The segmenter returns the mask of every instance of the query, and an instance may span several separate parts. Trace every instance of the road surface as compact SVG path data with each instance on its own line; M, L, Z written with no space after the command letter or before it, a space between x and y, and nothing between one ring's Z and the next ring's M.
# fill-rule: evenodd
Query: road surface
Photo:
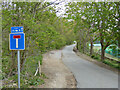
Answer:
M67 46L62 50L63 58L62 57L63 62L71 71L74 75L76 79L77 83L77 88L118 88L118 75L112 71L106 69L96 65L91 62L88 61L83 59L78 56L73 52L73 48L75 45L76 44L68 46Z

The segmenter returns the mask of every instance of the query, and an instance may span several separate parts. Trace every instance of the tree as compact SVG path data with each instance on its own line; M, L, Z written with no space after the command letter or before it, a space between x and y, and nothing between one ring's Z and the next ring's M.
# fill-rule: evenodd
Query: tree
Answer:
M83 2L85 3L79 2L75 2L77 3L70 3L67 5L71 8L67 10L68 16L68 18L71 18L75 20L77 24L75 25L78 25L74 27L77 28L78 26L78 31L81 30L88 32L90 37L91 44L91 48L90 52L92 55L92 47L93 49L92 45L94 40L93 39L93 35L95 40L99 40L101 44L101 60L104 60L105 54L105 49L111 44L116 43L116 41L118 33L118 19L116 22L116 15L118 18L118 11L119 11L118 9L119 1L116 5L114 2L97 2L99 3L93 2ZM87 34L83 33L82 32L83 36L81 38ZM83 42L82 43L86 42L81 40L79 40ZM85 31L84 28L87 28ZM78 24L79 22L82 24ZM116 9L118 10L117 12ZM81 22L82 19L82 23ZM117 24L117 27L116 25ZM91 34L92 33L94 34Z
M24 71L27 60L29 57L42 56L42 54L50 50L55 49L59 49L67 44L71 44L73 42L72 31L70 32L72 25L71 27L71 22L69 22L66 20L62 18L57 17L54 9L51 5L54 3L44 2L3 2L2 5L2 30L3 38L2 42L3 48L2 46L3 53L2 51L3 59L3 72L4 72L6 77L11 76L12 76L16 73L17 69L16 51L10 51L9 48L9 39L10 27L15 26L23 26L24 28L24 32L26 37L25 44L26 49L23 51L21 51L21 71ZM69 28L69 29L67 28L68 26ZM68 36L71 35L71 37ZM56 4L58 4L57 2Z

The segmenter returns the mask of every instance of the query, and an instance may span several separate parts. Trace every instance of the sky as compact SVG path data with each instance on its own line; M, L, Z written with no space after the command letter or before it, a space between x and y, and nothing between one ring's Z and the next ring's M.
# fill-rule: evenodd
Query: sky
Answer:
M53 2L57 3L59 2L61 3L57 5L53 5L51 6L55 6L56 11L59 11L55 14L58 15L56 16L63 17L66 11L66 9L65 5L69 3L68 2L72 1L70 0L49 0L50 1L48 2ZM48 0L44 0L47 1L48 1Z
M55 5L56 8L56 11L59 11L56 13L57 16L59 16L59 17L64 17L65 16L64 14L65 14L66 11L66 7L64 6L70 2L78 2L79 1L79 2L89 2L89 1L95 1L95 2L98 2L98 1L107 1L107 0L44 0L45 2L55 2L55 3L61 2L60 4L57 5ZM51 6L54 6L54 5L51 5ZM113 1L114 1L114 0ZM62 2L61 1L62 1Z

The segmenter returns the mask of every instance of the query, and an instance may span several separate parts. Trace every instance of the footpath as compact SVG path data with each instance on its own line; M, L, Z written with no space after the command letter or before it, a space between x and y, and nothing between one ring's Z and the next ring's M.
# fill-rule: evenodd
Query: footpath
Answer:
M62 61L62 50L53 50L55 51L51 51L43 55L43 60L42 71L48 78L49 79L45 79L45 84L39 86L36 88L76 88L76 81L73 75L69 70L64 64Z

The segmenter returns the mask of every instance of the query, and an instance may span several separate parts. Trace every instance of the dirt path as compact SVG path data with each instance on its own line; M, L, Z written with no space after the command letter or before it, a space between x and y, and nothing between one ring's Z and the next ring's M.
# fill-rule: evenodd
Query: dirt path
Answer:
M54 50L56 51L51 51L43 55L44 58L43 59L42 72L46 74L45 75L49 78L45 80L45 84L41 85L42 86L38 86L38 88L75 88L76 86L76 82L73 75L68 69L62 62L61 57L62 59L61 50Z

